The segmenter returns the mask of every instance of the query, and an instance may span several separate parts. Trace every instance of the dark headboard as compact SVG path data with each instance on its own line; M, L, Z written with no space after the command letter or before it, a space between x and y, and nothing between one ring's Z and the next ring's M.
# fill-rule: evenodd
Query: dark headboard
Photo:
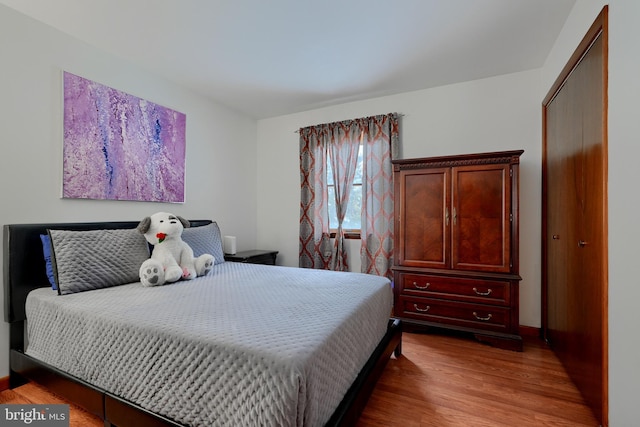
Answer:
M35 288L50 286L46 275L43 251L40 235L47 233L47 229L71 230L79 231L103 229L130 229L138 227L139 221L126 221L123 222L56 223L32 224L16 224L4 225L3 248L4 298L5 309L4 314L5 321L11 323L25 320L25 305L27 294ZM212 220L195 220L190 222L192 227L210 224Z

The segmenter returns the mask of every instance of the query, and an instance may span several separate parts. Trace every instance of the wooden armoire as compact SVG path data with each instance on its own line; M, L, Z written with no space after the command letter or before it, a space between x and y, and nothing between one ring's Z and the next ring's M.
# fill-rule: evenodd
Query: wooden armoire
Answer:
M409 328L439 327L472 333L478 340L500 347L522 351L522 340L519 334L519 280L518 243L519 159L524 150L399 160L393 161L395 201L394 223L395 231L394 268L394 316L399 317Z

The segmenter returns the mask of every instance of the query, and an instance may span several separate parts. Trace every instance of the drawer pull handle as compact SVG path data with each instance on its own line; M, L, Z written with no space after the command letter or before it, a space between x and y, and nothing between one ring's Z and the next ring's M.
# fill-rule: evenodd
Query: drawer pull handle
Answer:
M492 318L492 314L490 312L486 317L482 317L478 316L477 312L473 312L473 314L477 320L483 321L487 321L491 319Z
M486 296L490 295L492 293L492 289L488 288L489 289L485 292L481 292L475 287L474 286L473 290L477 295Z
M414 280L413 285L416 289L423 289L421 290L427 289L430 285L430 283L428 281L425 286L419 286Z
M414 303L414 307L416 311L421 312L428 312L430 308L430 306L426 306L426 308L422 309L418 307L418 305Z

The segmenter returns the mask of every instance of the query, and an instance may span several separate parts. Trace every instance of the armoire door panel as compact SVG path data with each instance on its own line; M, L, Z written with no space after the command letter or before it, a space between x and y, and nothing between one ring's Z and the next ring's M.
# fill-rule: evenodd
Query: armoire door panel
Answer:
M401 256L400 262L404 265L429 268L446 268L449 263L450 245L447 236L450 220L448 203L450 178L448 169L430 169L415 171L404 171L400 176L403 183L404 201L403 210L400 214Z
M452 195L453 222L452 229L452 269L503 272L510 272L510 230L511 182L509 174L510 166L503 164L496 165L470 166L453 168L452 175L453 186Z

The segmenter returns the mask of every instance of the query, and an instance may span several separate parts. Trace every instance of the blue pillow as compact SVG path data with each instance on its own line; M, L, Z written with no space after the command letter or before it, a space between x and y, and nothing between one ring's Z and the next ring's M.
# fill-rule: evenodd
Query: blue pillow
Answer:
M208 225L188 228L183 229L182 240L190 246L194 253L195 258L206 253L213 255L215 259L214 266L225 262L222 244L221 234L217 222L213 222Z
M57 286L55 280L51 258L51 246L50 239L49 235L42 235L41 233L40 237L42 244L45 263L47 277L51 285L53 290L57 290Z

